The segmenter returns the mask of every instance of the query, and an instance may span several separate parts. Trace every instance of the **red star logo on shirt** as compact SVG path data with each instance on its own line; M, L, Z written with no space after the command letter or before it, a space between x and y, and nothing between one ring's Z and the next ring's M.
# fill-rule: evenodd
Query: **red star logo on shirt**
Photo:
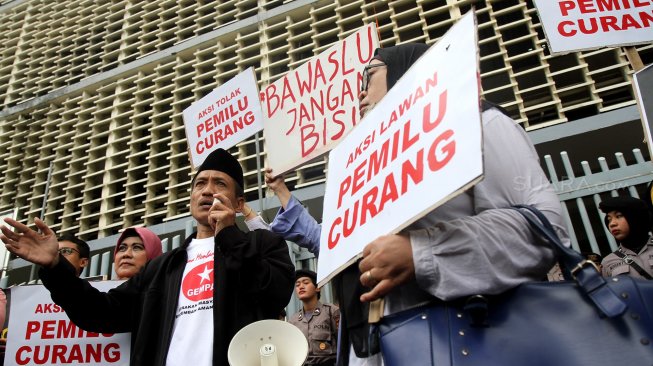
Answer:
M190 300L195 302L208 299L212 299L213 295L214 275L214 262L211 260L197 266L187 273L186 275L182 280L182 291L185 297Z
M209 275L213 272L213 268L209 269L208 265L205 265L204 267L204 271L200 273L196 274L201 278L200 283L200 285L204 283L206 281L212 282L213 280L212 276Z

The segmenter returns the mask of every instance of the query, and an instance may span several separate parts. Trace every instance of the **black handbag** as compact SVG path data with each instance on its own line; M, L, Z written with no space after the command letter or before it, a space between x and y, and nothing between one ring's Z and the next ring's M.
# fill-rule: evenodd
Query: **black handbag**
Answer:
M431 304L386 316L377 324L385 366L423 365L546 366L584 365L591 366L616 366L653 365L653 282L624 276L603 279L591 262L586 261L576 252L562 244L546 217L533 207L521 205L515 207L529 222L534 231L555 245L559 262L567 278L573 275L573 280L558 282L528 282L499 295L489 296L477 296L450 302L435 301Z

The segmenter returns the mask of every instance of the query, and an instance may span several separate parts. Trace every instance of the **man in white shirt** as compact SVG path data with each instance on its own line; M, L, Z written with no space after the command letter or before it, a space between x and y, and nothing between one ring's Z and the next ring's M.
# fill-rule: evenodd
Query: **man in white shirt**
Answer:
M73 322L82 329L100 333L132 332L131 365L191 365L196 366L227 365L227 351L229 343L238 330L255 321L263 319L276 319L289 300L293 289L294 270L285 241L279 236L266 230L244 234L235 225L236 210L241 210L244 202L242 168L236 159L223 149L218 149L210 154L199 168L191 186L190 211L197 224L197 232L187 238L183 245L148 262L139 273L118 287L106 293L101 292L90 286L87 281L77 278L73 267L58 254L58 244L52 230L38 218L34 220L41 234L14 220L5 220L18 231L14 232L3 226L1 238L11 252L29 261L42 266L39 275L55 302L64 308Z

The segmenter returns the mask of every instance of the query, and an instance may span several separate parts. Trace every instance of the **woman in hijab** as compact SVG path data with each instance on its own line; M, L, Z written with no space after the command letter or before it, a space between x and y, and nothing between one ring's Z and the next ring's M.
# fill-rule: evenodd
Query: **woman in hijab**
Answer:
M158 236L148 229L141 227L131 227L122 232L114 251L114 270L118 279L127 279L139 272L146 262L162 254L162 246L161 241Z
M484 101L482 107L484 179L472 188L429 213L396 235L389 235L378 237L363 249L363 258L359 263L360 274L359 279L365 289L359 300L365 303L385 296L384 314L390 314L428 303L434 299L449 300L477 294L499 294L523 282L541 279L553 264L553 250L549 245L534 236L527 221L517 212L509 207L518 204L527 204L536 207L550 220L563 242L568 243L559 200L540 166L535 149L522 128L497 107ZM429 47L419 44L406 44L377 50L375 56L364 70L362 88L359 98L361 116L372 109L399 79ZM345 319L351 317L345 308Z
M541 278L553 264L553 252L547 244L539 242L532 235L528 224L522 216L508 207L517 204L531 204L541 210L553 224L562 239L568 241L562 218L560 202L540 167L536 152L522 129L498 107L483 100L482 107L485 177L484 181L430 213L397 235L382 236L371 242L363 251L364 258L359 264L348 267L335 278L341 306L341 330L338 365L381 365L382 361L373 337L369 337L368 302L385 295L386 301L385 313L389 314L427 303L435 297L446 300L473 294L489 294L500 293L522 282ZM359 107L361 118L377 104L429 47L423 44L414 43L379 49L363 72L362 88L359 95ZM280 212L275 219L294 223L290 232L303 234L310 247L319 250L320 227L314 220L303 220L285 215L311 216L304 210Z
M357 265L352 265L340 273L337 279L335 288L340 300L341 310L341 323L342 333L339 339L341 343L338 365L382 365L378 344L369 336L370 328L368 321L369 307L369 301L361 302L360 297L370 289L363 286L359 280L361 273ZM391 47L376 49L374 57L363 71L362 86L359 95L359 112L361 119L374 108L410 67L430 48L426 44L409 43Z
M649 235L651 224L650 214L645 201L631 197L626 196L622 197L613 197L602 201L599 205L600 210L606 214L604 220L607 228L620 245L618 249L605 257L602 262L602 275L610 277L625 274L638 278L653 279L653 261L649 258L653 258L653 241Z

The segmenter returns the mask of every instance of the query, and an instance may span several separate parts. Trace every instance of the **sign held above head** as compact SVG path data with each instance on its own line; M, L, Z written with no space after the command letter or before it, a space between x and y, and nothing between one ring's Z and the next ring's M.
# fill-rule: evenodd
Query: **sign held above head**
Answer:
M551 53L564 53L610 46L626 46L653 41L653 1L640 0L534 0L548 42Z
M211 92L184 110L183 116L192 167L198 168L210 153L217 148L228 149L263 129L263 116L260 102L258 98L258 86L254 69L250 67Z
M374 51L379 45L376 29L373 24L369 24L310 59L263 89L260 96L266 116L264 129L268 166L277 174L281 174L297 167L327 152L335 146L358 123L358 96L360 91L363 67L371 60Z

